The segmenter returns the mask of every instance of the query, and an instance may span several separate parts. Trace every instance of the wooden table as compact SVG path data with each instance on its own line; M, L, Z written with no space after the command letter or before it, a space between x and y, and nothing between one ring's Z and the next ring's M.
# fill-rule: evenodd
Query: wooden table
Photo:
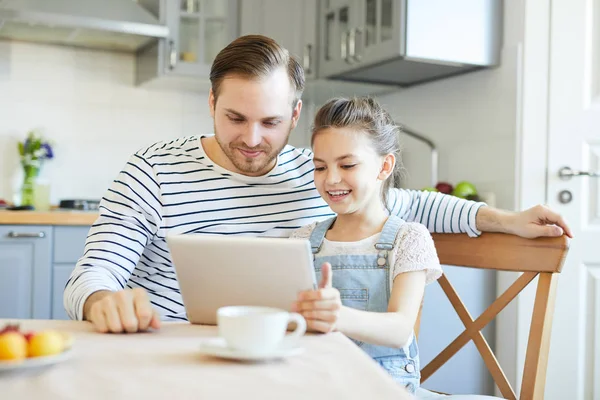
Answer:
M307 335L300 340L306 351L302 354L281 360L258 363L247 363L223 360L201 355L198 351L201 338L216 336L216 327L195 325L184 323L164 323L159 331L136 334L96 334L89 322L30 320L13 321L0 320L0 325L18 322L24 330L56 329L72 333L75 338L72 357L62 363L35 371L0 373L0 399L233 399L328 399L389 399L400 400L413 398L397 384L380 367L343 335L336 333L325 335Z

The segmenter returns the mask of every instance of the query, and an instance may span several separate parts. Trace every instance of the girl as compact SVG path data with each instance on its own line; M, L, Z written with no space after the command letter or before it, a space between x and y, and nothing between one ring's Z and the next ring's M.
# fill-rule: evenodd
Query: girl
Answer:
M309 327L320 332L339 331L348 336L412 393L418 388L420 377L417 345L413 331L426 285L440 277L441 269L432 238L425 226L415 223L408 223L389 213L385 205L387 191L397 180L399 168L399 130L387 112L372 98L338 99L329 100L317 113L312 132L312 144L315 164L314 179L317 190L337 216L331 219L305 226L293 232L292 237L309 239L315 259L314 266L324 276L318 290L300 293L293 309L304 316Z

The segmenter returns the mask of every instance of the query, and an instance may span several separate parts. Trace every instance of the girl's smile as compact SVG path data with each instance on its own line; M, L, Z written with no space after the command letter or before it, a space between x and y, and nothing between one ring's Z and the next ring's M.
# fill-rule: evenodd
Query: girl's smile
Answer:
M328 191L330 190L326 191L326 192L329 198L329 200L335 203L344 201L349 195L352 191L350 190L342 190Z

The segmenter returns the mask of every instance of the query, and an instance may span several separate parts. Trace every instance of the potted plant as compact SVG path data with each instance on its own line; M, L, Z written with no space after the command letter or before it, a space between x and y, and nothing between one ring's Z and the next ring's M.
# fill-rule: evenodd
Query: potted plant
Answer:
M24 177L21 189L21 206L29 206L33 205L34 197L35 184L43 164L47 160L53 159L54 155L52 147L49 141L45 140L37 131L30 131L24 141L18 143L18 149L20 157L20 162L24 173Z

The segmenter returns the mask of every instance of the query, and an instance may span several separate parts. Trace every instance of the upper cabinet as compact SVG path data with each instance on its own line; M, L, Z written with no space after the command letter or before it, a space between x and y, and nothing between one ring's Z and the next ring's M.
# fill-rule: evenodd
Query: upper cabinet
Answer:
M331 97L340 96L379 94L393 91L396 87L389 85L368 84L361 82L348 82L325 78L320 61L320 54L322 50L322 31L319 26L322 1L314 0L242 0L240 4L240 35L253 34L261 34L273 38L282 46L289 50L305 68L306 85L303 97L304 102L320 105ZM337 1L340 5L348 2Z
M317 0L292 1L288 0L247 0L240 2L240 35L253 34L261 34L272 38L289 51L304 67L306 79L309 80L317 78L318 39L318 4Z
M321 0L319 13L320 27L319 76L326 78L404 86L408 86L485 67L498 65L501 43L502 0Z
M140 4L150 11L169 27L170 36L137 52L137 83L141 85L191 88L207 88L211 64L219 51L238 36L238 2L234 0L139 0Z
M401 39L404 22L401 17L405 13L401 10L404 2L391 0L326 0L321 2L320 19L321 29L320 74L325 77L332 77L373 64L400 53L402 45Z
M319 54L319 72L321 76L329 76L352 69L356 54L356 35L360 24L359 11L359 2L355 0L325 0L320 3L321 6L319 15L321 36L320 34L321 44Z
M139 0L140 4L168 27L169 37L150 44L137 52L137 84L203 91L209 88L209 73L211 64L218 52L239 35L260 34L272 37L291 52L303 65L307 80L304 99L318 104L333 96L379 94L405 87L499 64L502 30L502 0L240 0Z

